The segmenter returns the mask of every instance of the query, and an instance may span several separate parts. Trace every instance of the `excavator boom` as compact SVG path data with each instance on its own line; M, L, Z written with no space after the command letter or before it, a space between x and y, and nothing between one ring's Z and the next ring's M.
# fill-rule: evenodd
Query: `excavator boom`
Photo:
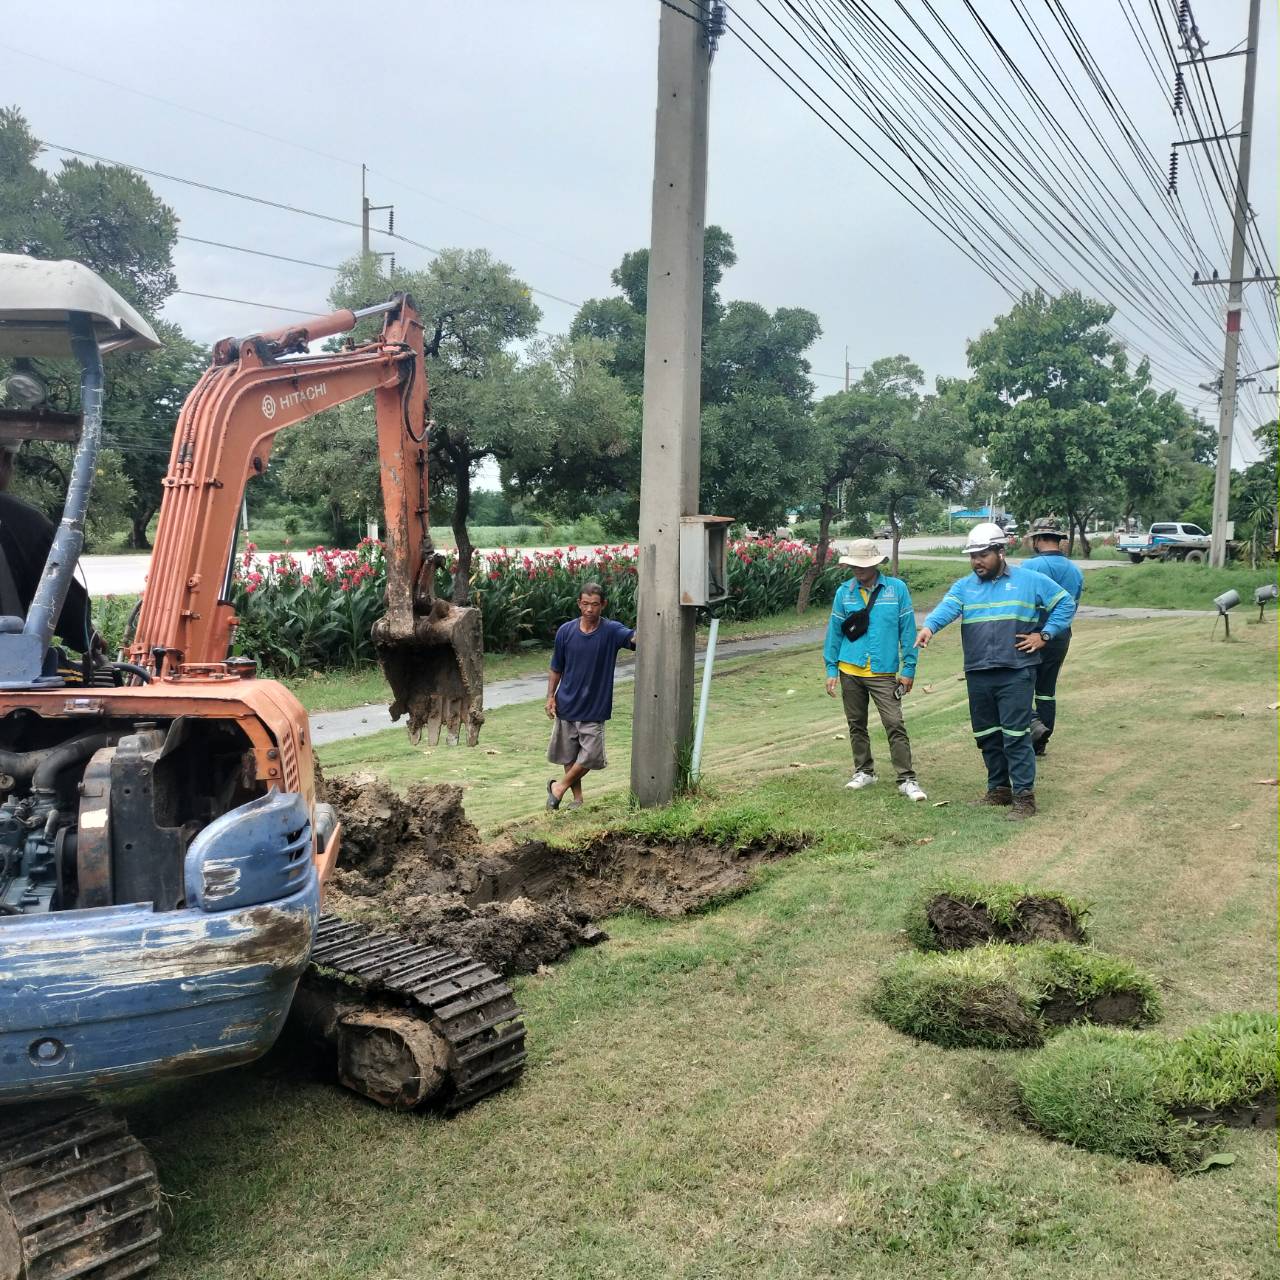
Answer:
M151 570L129 659L161 678L197 677L226 661L238 619L230 599L237 519L246 482L265 471L277 432L371 391L374 396L385 522L386 614L375 626L374 642L393 693L392 718L406 715L415 742L424 726L435 743L443 726L455 742L465 726L468 744L475 745L482 722L482 637L478 611L454 607L433 593L438 559L431 540L428 515L427 394L421 321L409 297L402 294L383 304L357 311L345 310L270 333L217 343L212 363L184 404L177 424L161 507ZM384 312L384 329L377 340L318 355L306 354L310 342L352 330L363 317Z

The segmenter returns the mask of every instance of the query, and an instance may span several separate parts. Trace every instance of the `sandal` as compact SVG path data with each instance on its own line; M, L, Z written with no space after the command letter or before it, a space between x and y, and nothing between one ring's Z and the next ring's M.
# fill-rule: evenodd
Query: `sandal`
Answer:
M555 780L554 778L548 781L547 788L546 810L558 810L563 797L557 798L552 790Z

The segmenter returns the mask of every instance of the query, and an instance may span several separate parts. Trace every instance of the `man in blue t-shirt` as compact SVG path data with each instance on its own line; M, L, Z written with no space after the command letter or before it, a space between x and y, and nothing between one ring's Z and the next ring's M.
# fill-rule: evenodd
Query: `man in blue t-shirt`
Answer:
M611 716L615 664L618 651L624 647L636 649L636 631L602 616L607 603L602 586L589 582L580 589L578 603L580 618L563 623L556 634L548 679L546 713L554 722L547 759L564 767L563 778L548 780L546 808L558 809L564 796L572 791L571 808L582 806L581 780L589 771L607 768L604 739L604 724Z

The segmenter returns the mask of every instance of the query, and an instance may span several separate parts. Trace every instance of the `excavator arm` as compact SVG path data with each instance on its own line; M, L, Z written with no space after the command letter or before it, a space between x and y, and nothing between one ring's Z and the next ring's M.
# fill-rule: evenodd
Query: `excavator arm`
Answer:
M437 557L429 534L426 393L422 324L410 298L403 294L377 307L342 311L270 333L218 342L211 365L188 397L180 413L164 487L153 558L129 659L161 679L200 679L224 667L238 620L230 598L236 527L246 481L265 472L277 432L371 391L374 396L385 522L386 613L374 626L373 639L393 693L392 718L405 715L415 743L424 725L433 744L444 726L454 742L465 725L468 743L474 746L482 723L482 630L478 610L457 608L433 594ZM384 328L378 339L337 352L309 356L308 343L352 330L362 318L384 312Z

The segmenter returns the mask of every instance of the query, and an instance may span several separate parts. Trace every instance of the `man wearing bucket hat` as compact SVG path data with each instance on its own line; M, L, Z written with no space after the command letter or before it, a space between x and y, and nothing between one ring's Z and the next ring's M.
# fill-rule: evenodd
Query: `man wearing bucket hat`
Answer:
M917 659L912 601L905 581L884 575L879 568L885 558L875 541L863 539L855 541L838 563L853 568L853 576L836 590L824 650L827 694L834 697L839 688L850 733L854 772L846 787L857 791L877 782L868 729L870 701L874 701L887 736L899 792L913 802L927 799L916 778L900 700L912 687Z
M1066 658L1071 639L1071 630L1069 626L1051 640L1040 653L1041 662L1036 671L1034 716L1031 725L1031 738L1036 756L1043 756L1056 722L1056 686L1060 670ZM1036 556L1024 562L1023 567L1043 574L1051 578L1070 594L1078 606L1083 589L1084 575L1062 552L1069 535L1061 528L1057 517L1050 515L1034 522L1031 531L1031 543Z
M1005 558L1006 534L998 525L983 522L971 530L966 548L973 572L952 585L920 629L915 640L924 649L937 631L959 617L972 729L987 766L987 788L978 804L1011 806L1007 818L1020 821L1036 814L1035 785L1036 763L1030 737L1035 674L1043 648L1068 627L1077 607L1070 594L1049 577L1023 567L1010 567Z

